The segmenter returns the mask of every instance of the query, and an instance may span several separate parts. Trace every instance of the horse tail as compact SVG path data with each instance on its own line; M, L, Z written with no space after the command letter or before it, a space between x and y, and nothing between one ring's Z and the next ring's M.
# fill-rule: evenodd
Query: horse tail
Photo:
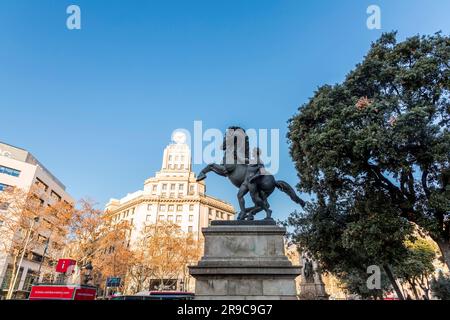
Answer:
M280 180L275 182L276 187L280 190L285 193L296 203L302 206L303 207L305 206L305 202L297 196L297 195L292 187L286 182Z

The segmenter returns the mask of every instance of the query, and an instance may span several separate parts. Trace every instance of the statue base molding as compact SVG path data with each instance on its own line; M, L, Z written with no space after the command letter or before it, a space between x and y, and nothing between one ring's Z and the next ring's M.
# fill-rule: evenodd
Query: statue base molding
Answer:
M287 229L277 226L273 220L261 221L214 221L211 226L202 230L205 240L204 255L197 265L189 268L190 275L196 279L195 299L202 300L296 300L297 296L295 279L301 274L301 268L293 266L285 254L284 237Z

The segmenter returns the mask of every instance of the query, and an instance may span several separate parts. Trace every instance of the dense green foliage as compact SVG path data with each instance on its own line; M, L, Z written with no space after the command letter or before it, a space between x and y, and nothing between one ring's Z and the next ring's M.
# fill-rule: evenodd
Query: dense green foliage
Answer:
M362 63L357 65L340 84L322 86L289 122L288 138L291 144L290 149L300 179L299 190L314 195L315 201L302 214L294 213L288 222L294 227L294 238L300 245L305 246L317 257L323 268L336 274L344 281L349 277L348 287L355 292L365 294L352 275L358 274L367 278L366 269L368 265L377 264L387 271L399 271L399 267L407 261L409 252L405 243L413 234L412 221L426 229L438 243L448 265L450 260L450 93L450 38L439 34L431 36L415 36L397 44L395 33L387 33L375 42Z

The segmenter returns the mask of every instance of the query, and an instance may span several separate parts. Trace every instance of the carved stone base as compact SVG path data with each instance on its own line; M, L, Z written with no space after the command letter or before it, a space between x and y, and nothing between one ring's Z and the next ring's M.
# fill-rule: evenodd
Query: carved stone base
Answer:
M328 300L329 297L325 290L325 288L324 284L307 283L305 284L301 284L300 287L300 293L299 298L302 300Z
M204 256L196 266L190 268L190 273L196 280L196 299L203 300L223 300L240 299L251 300L274 299L297 299L295 279L301 272L301 268L292 266L285 254L284 243L285 228L277 227L274 222L243 222L237 221L233 222L227 221L222 223L215 221L211 227L202 229L205 240Z

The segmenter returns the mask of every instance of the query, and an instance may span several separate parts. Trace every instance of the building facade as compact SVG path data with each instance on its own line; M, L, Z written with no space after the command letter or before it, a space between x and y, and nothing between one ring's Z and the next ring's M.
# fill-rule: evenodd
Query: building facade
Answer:
M41 206L51 206L54 202L64 201L73 205L74 199L68 194L64 185L29 152L23 149L0 142L0 193L9 187L19 188L28 193L34 185L39 187ZM61 244L52 243L51 237L54 226L48 223L48 228L41 229L43 234L39 234L39 238L42 242L42 246L34 246L25 256L19 272L18 280L16 284L15 291L20 292L26 292L30 290L31 283L38 278L42 279L46 273L52 273L52 267L43 262L51 258L44 255L45 247L52 246L57 247ZM1 288L0 295L4 296L11 278L11 257L7 249L10 244L12 239L1 238L2 248L7 248L4 250L0 251L0 282ZM8 206L4 204L0 206L0 210L8 211ZM0 221L0 228L3 228L3 221Z
M165 148L163 155L161 171L156 172L155 176L145 180L143 189L129 194L121 199L111 199L104 210L112 217L114 222L125 220L129 221L133 227L130 237L131 244L137 239L146 226L162 221L170 222L179 225L184 232L189 232L197 239L201 241L203 237L201 232L202 228L207 227L212 220L233 220L235 212L232 205L206 194L206 186L204 181L197 182L195 174L192 170L190 147L185 143L186 137L180 132L174 134L172 143Z

